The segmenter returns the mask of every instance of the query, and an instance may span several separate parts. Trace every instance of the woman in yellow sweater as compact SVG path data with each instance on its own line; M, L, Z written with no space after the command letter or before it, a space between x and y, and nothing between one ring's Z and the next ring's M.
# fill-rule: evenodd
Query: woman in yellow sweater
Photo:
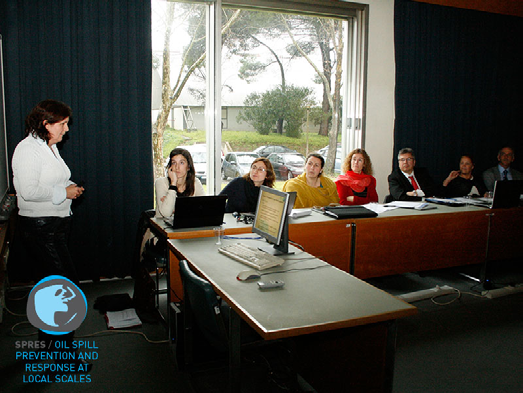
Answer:
M330 179L323 175L323 169L325 162L323 157L319 154L315 153L308 154L304 173L297 177L286 181L283 187L283 191L287 192L296 191L297 195L294 208L306 208L314 206L327 206L330 204L337 204L339 200L335 183Z

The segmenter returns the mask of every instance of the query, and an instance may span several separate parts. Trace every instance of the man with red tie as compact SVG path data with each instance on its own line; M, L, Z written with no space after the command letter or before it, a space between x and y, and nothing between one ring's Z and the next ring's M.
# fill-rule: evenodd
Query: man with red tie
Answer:
M430 197L438 194L438 188L425 168L415 168L416 161L414 153L411 148L402 148L398 154L398 160L399 168L397 168L389 175L388 179L390 196L392 200L419 201L424 197Z

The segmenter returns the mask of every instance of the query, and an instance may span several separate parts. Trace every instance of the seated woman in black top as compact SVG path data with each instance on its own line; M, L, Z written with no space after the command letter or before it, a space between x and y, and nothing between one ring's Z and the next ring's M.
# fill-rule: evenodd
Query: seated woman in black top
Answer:
M462 155L460 162L460 171L452 171L449 175L443 182L445 196L450 197L461 197L469 195L473 195L484 196L487 190L480 177L475 177L471 174L474 168L473 158L469 155Z
M237 213L255 212L261 184L268 187L273 187L275 179L274 171L272 165L268 159L261 157L254 160L251 166L250 172L246 174L242 177L238 177L230 181L228 185L219 194L228 196L226 208L226 213L239 212Z

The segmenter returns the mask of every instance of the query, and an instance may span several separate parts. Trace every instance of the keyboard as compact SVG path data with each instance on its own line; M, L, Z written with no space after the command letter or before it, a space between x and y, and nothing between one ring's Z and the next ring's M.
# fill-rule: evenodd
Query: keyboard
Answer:
M218 251L242 263L258 270L264 270L273 267L282 265L285 261L284 259L270 254L266 252L246 245L241 243L235 243L237 244L226 245L219 248Z

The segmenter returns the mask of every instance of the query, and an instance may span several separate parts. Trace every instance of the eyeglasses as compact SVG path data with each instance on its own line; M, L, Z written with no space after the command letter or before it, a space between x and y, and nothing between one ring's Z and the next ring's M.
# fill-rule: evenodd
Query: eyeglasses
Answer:
M397 161L401 162L410 162L414 161L414 158L402 158Z
M254 171L258 171L264 173L262 172L266 172L266 169L262 167L260 167L252 166L251 169L254 173Z

